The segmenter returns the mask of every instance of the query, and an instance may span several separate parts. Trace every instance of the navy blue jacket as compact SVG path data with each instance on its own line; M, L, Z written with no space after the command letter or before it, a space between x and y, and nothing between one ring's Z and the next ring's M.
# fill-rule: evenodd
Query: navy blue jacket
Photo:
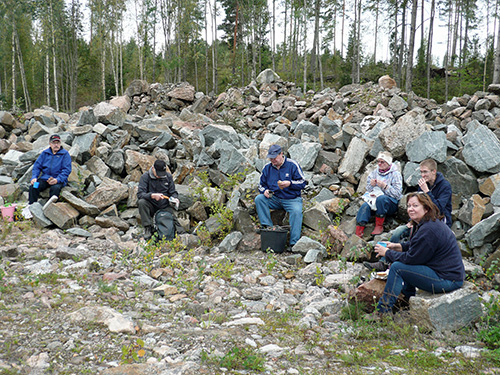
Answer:
M443 173L437 172L436 179L433 185L429 187L429 191L428 194L431 199L436 205L442 214L445 216L448 227L451 227L452 223L451 213L452 209L452 191L451 184L444 178ZM417 190L422 191L420 187Z
M281 199L293 199L301 196L301 191L307 184L304 174L298 163L294 160L284 157L284 162L280 168L278 169L270 163L266 164L260 177L259 192L264 194L265 190L269 190L273 192L275 196ZM278 186L278 180L285 181L291 181L291 185L284 189L280 189Z
M454 233L447 227L445 223L439 220L433 221L429 220L420 223L417 227L415 232L409 242L402 243L402 252L391 250L386 250L385 257L391 262L399 261L405 264L412 265L424 265L429 267L436 272L437 275L446 280L455 281L463 281L465 276L465 272L461 254Z
M164 209L170 206L168 198L157 201L151 198L152 193L160 193L169 197L178 198L178 194L176 190L172 175L168 173L163 177L157 178L153 173L151 168L141 176L139 183L137 195L138 199L144 199L150 202L158 209Z
M42 151L42 152L35 162L32 171L32 179L48 180L50 176L58 180L56 181L64 186L68 183L68 177L72 170L71 157L67 151L61 147L55 155L52 151L50 147Z

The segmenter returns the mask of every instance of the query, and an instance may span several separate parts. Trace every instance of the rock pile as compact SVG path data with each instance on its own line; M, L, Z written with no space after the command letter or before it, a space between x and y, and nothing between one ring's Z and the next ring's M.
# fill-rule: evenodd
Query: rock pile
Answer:
M136 188L139 178L157 158L165 159L173 173L181 196L181 220L189 232L199 222L207 219L207 208L200 205L193 192L201 180L196 177L200 170L208 171L212 186L219 186L231 175L245 173L245 181L221 197L232 211L240 210L253 213L252 200L267 149L273 143L280 144L290 157L298 161L306 173L309 184L306 194L311 198L304 214L305 234L316 234L340 217L341 228L349 237L353 231L355 214L360 204L359 193L363 191L367 172L374 167L371 162L380 150L390 150L400 165L407 191L414 189L418 179L417 163L426 158L434 158L453 188L453 229L461 243L464 254L478 261L490 256L487 265L499 257L498 244L500 225L500 96L494 93L481 92L452 99L441 106L431 100L408 95L397 88L385 89L378 84L348 85L337 91L331 89L303 94L293 83L282 82L274 72L266 70L246 88L232 88L215 98L204 95L188 84L149 84L144 81L133 81L124 95L69 115L44 107L26 115L22 123L6 112L0 113L1 135L0 196L21 198L28 188L32 164L53 133L59 133L74 162L69 186L62 195L62 200L44 213L39 205L33 208L35 219L41 226L56 225L61 228L88 227L90 232L105 228L114 228L126 240L137 234ZM244 235L252 233L252 225L239 223ZM236 220L248 220L248 215L235 215ZM356 247L362 246L356 238L350 238ZM405 220L404 209L400 208L401 220Z

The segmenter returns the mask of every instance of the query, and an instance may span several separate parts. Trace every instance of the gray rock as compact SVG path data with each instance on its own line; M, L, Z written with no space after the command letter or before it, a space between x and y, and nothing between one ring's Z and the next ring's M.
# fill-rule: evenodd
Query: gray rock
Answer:
M60 197L66 201L72 206L80 212L86 215L96 216L100 212L99 208L94 205L92 205L81 199L76 197L64 188L61 192Z
M277 81L281 81L281 79L278 74L277 74L271 69L266 69L260 73L256 78L256 82L260 84L265 84L272 83Z
M468 197L478 192L479 190L477 179L473 172L470 169L464 162L454 157L449 157L444 163L440 165L440 170L451 184L453 193L461 196Z
M326 251L327 250L323 251L319 249L310 249L304 257L304 263L308 264L317 262L321 262L327 255Z
M355 176L359 171L369 150L368 144L360 138L356 137L350 142L349 146L339 167L338 173L351 182L356 182Z
M254 227L251 216L247 210L240 207L234 208L233 216L233 220L234 228L238 231L244 234L250 233L254 232Z
M49 204L43 211L46 217L50 220L60 228L63 229L67 229L75 225L79 216L79 212L70 205L71 204L58 202Z
M124 151L121 149L117 149L112 151L111 152L106 161L106 165L110 167L113 172L117 174L121 174L123 171L125 167L125 162Z
M300 138L302 134L306 134L314 137L319 140L319 127L311 122L305 120L301 120L295 129L294 132L297 137Z
M413 140L418 138L423 133L428 130L426 123L425 116L422 110L412 110L405 115L398 119L395 125L393 125L385 129L380 133L379 137L385 150L389 150L395 159L402 157L405 153L406 145Z
M68 228L66 232L75 236L88 238L92 237L92 234L84 229L75 227L76 228Z
M466 282L464 287L449 293L441 294L433 294L421 291L420 290L417 296L410 298L410 317L412 321L420 327L424 327L431 330L436 330L440 332L451 331L457 330L466 326L479 319L482 315L482 309L477 290L472 284Z
M497 207L500 206L500 183L496 188L491 196L491 201L492 205L497 206Z
M132 320L124 316L115 310L109 307L95 306L87 306L66 315L66 317L70 322L77 323L87 322L90 323L97 323L106 325L111 332L135 334L135 326Z
M393 112L397 112L405 109L408 108L408 104L404 99L397 95L394 95L389 101L388 108Z
M9 150L6 154L2 155L1 159L3 164L17 166L20 162L20 158L23 154L22 152L14 150Z
M470 122L467 127L468 130L466 134L463 138L464 146L462 153L466 163L477 171L482 172L496 173L500 172L500 141L487 127L476 122Z
M495 214L494 214L475 225L465 234L465 239L469 247L472 248L481 247L485 243L493 241L498 238L498 234L500 231L500 212Z
M340 132L342 127L342 121L340 120L332 120L326 116L325 116L320 119L318 131L326 133L333 136L334 135Z
M326 229L329 224L330 226L331 221L326 209L323 205L319 204L315 204L314 206L305 210L303 216L303 224L312 229L319 232Z
M96 156L93 156L92 158L88 160L85 164L89 170L93 173L97 175L102 179L107 178L105 177L110 177L111 173L111 169L102 161L102 159Z
M148 150L152 150L156 148L157 147L164 149L174 149L177 143L175 139L171 133L163 131L159 136L157 136L141 145L141 148L144 148Z
M154 138L159 136L166 132L171 133L170 127L172 123L172 120L168 118L163 118L156 116L151 117L143 120L134 126L134 130L138 135L140 142L148 142Z
M220 125L210 124L203 129L199 134L204 137L205 142L205 146L208 147L215 143L218 140L224 140L233 145L234 147L239 148L240 144L239 138L236 132L232 127L225 125Z
M94 107L93 112L98 122L105 124L111 124L116 125L120 128L123 124L125 119L125 113L118 107L111 104L105 102L101 102Z
M447 155L446 136L444 132L438 131L426 131L416 139L408 143L406 147L406 154L409 160L417 163L429 158L433 158L436 162L441 163L445 161Z
M30 213L31 212L32 213L34 222L39 226L43 228L50 227L53 223L44 215L43 210L43 206L38 202L36 202L29 206Z
M245 168L248 168L250 165L246 158L230 143L225 140L221 142L217 142L218 148L220 155L218 166L219 170L227 175L233 175L244 172Z
M420 172L420 165L417 163L409 162L405 164L403 171L403 178L406 185L411 186L416 186L418 185L418 181L421 177Z
M291 159L295 160L301 167L305 171L311 170L313 168L318 154L321 149L321 144L317 143L309 142L304 142L302 143L294 144L289 148L289 152Z
M238 231L234 231L227 235L219 245L219 249L222 251L227 252L231 252L235 251L237 247L243 236L243 234L242 233Z
M130 84L128 88L126 89L125 94L130 97L131 97L143 94L141 93L146 93L149 91L150 85L144 80L133 80Z
M320 192L311 200L316 203L320 203L331 199L336 197L336 196L333 192L326 188L322 188Z
M88 133L83 135L75 137L72 145L72 149L78 150L77 159L80 163L84 163L88 160L94 155L95 155L98 142L99 138L99 135L95 133Z
M313 249L318 250L324 254L325 256L327 255L326 250L326 249L321 243L306 236L302 236L292 248L292 253L297 253L302 255L306 255L307 254L309 250Z

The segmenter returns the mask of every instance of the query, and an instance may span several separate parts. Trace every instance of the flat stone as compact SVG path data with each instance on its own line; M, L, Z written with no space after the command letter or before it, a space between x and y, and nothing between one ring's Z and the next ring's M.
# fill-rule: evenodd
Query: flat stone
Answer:
M46 207L43 211L46 217L50 220L60 228L62 229L66 229L76 225L77 219L80 213L69 204L62 202L58 202L56 203L52 203Z
M413 323L425 328L442 332L449 331L454 331L466 326L479 319L482 315L482 308L477 289L472 283L465 282L463 287L450 293L438 294L432 294L419 290L417 296L410 298L410 318Z

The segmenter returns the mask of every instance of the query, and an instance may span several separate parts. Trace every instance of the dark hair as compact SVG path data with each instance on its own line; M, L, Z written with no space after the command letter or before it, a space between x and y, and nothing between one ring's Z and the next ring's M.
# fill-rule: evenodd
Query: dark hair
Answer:
M421 192L416 192L412 193L409 193L406 198L407 204L410 198L416 197L420 203L427 211L424 216L422 221L430 221L428 220L436 221L436 219L442 219L443 217L438 208L432 201L428 194Z

